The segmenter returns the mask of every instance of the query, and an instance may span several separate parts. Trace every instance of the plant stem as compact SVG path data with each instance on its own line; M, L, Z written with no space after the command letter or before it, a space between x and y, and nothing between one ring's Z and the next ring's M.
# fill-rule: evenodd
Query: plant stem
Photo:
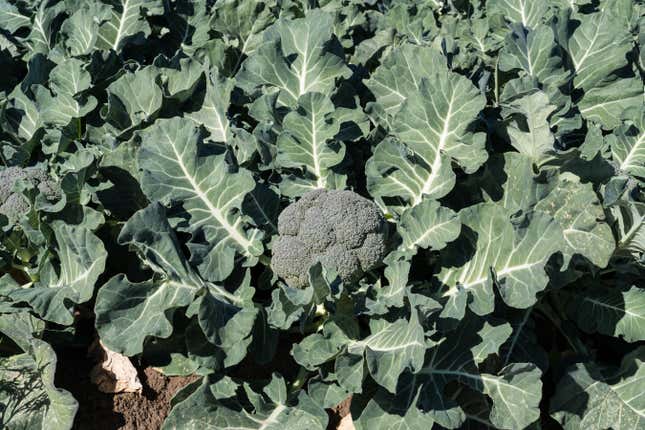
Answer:
M292 393L297 391L300 390L307 380L310 372L308 370L301 366L299 370L295 380L292 383L290 388L290 392Z
M265 265L266 266L270 267L271 261L271 259L267 256L263 254L258 257L259 262Z

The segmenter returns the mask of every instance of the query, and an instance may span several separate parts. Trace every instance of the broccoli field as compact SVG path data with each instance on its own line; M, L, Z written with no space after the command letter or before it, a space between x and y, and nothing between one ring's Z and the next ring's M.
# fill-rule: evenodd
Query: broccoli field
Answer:
M0 0L0 429L19 430L216 430L383 430L486 429L645 430L645 53L645 1L629 0Z

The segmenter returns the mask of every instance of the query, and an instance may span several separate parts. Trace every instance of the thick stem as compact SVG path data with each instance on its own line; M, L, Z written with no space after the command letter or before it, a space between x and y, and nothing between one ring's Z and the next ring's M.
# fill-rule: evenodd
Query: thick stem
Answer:
M308 370L301 366L295 379L292 383L290 388L290 392L293 393L301 389L304 385L308 378L310 372Z
M270 267L271 263L271 258L263 254L258 257L259 262L268 267Z

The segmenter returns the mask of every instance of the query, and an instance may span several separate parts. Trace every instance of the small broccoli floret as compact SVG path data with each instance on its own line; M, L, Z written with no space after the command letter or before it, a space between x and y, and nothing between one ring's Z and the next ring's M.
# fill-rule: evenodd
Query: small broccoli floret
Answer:
M387 224L380 210L374 203L351 191L343 190L315 190L303 195L300 199L283 210L278 219L278 230L279 236L274 244L271 265L273 271L292 287L305 287L308 281L308 269L318 261L326 266L335 268L343 281L351 283L360 279L366 271L370 270L380 263L386 252Z
M12 193L0 206L0 214L5 215L10 222L10 223L14 223L18 218L30 211L30 205L25 197L17 193Z
M13 167L8 167L0 171L0 201L4 201L8 196L12 194L13 186L19 180L28 178L29 171L20 167L12 166Z
M40 193L48 200L52 201L60 198L61 192L60 185L50 178L45 170L37 166L23 168L15 166L0 169L0 213L6 216L9 220L12 223L28 212L31 207L29 202L25 196L18 192L14 192L14 187L17 182L22 180L30 182L33 186L37 187Z

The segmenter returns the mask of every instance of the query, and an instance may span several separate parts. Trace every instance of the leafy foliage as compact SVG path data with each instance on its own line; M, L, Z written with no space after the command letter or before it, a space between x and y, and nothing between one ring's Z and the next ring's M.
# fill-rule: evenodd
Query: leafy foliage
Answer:
M325 411L352 395L351 414L357 429L502 428L640 428L645 426L644 404L645 276L645 118L642 47L645 6L631 0L459 0L445 1L271 0L163 1L155 0L0 0L0 150L2 189L0 227L0 428L71 428L78 402L54 384L58 349L89 342L80 327L90 321L105 346L174 375L198 374L203 378L177 394L164 428L326 429L329 421ZM292 286L271 269L271 259L279 245L278 215L315 189L350 190L374 202L388 224L387 255L355 280L317 260ZM338 220L307 219L307 225L323 225L336 233L357 217L338 211Z

